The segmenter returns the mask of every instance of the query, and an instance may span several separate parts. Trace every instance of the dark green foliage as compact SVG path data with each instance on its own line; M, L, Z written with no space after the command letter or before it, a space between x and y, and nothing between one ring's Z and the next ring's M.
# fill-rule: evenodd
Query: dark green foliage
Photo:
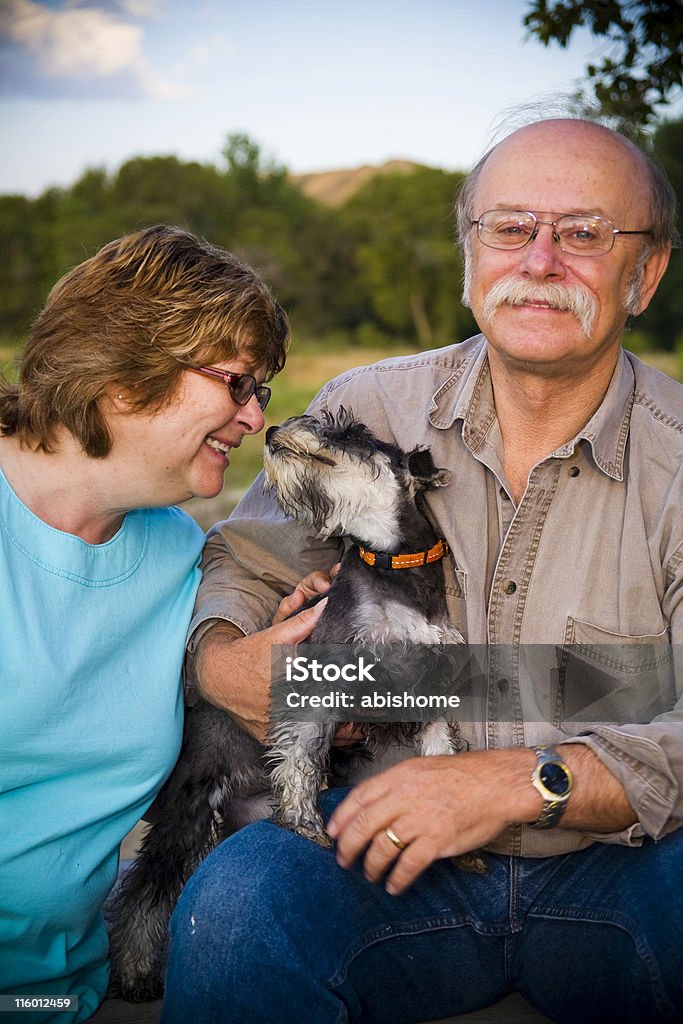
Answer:
M310 199L289 179L286 169L262 158L259 146L241 134L228 137L221 167L181 161L174 156L138 157L125 162L111 177L102 169L89 169L70 189L52 189L34 201L18 196L0 197L0 242L6 257L0 271L0 335L23 335L54 280L116 236L156 222L178 224L230 250L260 270L291 315L296 333L311 337L334 336L351 341L379 343L401 339L413 344L447 343L468 332L472 319L459 305L460 263L453 244L450 208L460 176L423 168L413 174L389 175L371 182L344 207L333 210Z
M549 0L534 0L524 19L525 26L547 47L553 41L565 48L575 27L585 26L596 36L602 37L608 48L601 62L587 65L586 73L600 107L605 114L627 124L645 126L655 120L655 106L668 103L679 94L683 82L683 3L679 0Z
M368 316L377 320L384 330L399 336L416 338L420 348L428 348L464 337L476 329L471 315L460 303L462 264L455 242L454 222L451 213L454 198L463 176L423 166L413 173L376 176L348 202L341 212L343 221L355 238L354 255L358 294L367 297Z
M155 222L179 224L230 250L260 270L292 317L295 336L371 345L402 343L423 348L461 340L476 329L470 313L460 305L462 267L450 208L463 175L425 167L406 173L377 175L340 208L325 207L305 196L282 168L262 159L258 146L245 135L229 136L220 167L163 156L129 159L113 176L98 168L88 170L69 189L50 189L34 201L21 196L0 196L0 243L4 258L0 266L0 336L16 342L24 335L54 281L114 237ZM673 348L682 323L683 262L677 252L659 293L637 328L646 345ZM683 186L683 121L661 125L654 137L654 149L678 190Z
M647 311L637 323L638 328L652 345L669 350L683 345L683 249L678 248L673 251L668 269ZM665 171L679 198L678 226L679 232L683 237L683 210L680 205L680 198L683 194L683 120L662 123L653 136L654 156Z

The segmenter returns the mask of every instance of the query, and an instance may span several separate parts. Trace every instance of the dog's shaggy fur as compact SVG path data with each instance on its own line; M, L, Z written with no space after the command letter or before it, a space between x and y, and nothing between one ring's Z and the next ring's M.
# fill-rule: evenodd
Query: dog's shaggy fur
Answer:
M158 799L158 822L147 831L138 858L112 900L115 924L111 933L111 993L137 1002L159 997L162 991L161 960L169 917L185 881L220 838L274 812L278 823L325 846L331 845L316 802L329 765L330 747L337 723L332 719L301 724L282 719L274 728L268 750L238 728L227 714L202 700L188 712L180 759ZM343 411L322 421L309 416L296 417L268 431L264 459L266 477L284 512L302 521L321 537L343 536L378 552L413 552L430 549L439 538L420 507L424 491L448 483L449 472L435 467L427 449L408 451L381 441L349 413ZM308 642L320 644L349 644L373 650L377 656L400 645L403 670L413 651L424 654L427 646L458 643L461 638L448 623L442 562L396 570L367 566L355 546L348 548L329 592L328 605ZM422 725L367 723L360 726L368 750L392 739L414 738L417 754L450 754L458 750L457 725L439 720Z

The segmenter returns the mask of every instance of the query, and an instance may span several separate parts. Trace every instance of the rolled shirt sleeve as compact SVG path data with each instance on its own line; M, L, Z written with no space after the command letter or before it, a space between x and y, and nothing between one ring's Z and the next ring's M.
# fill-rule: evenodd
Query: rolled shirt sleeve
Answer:
M677 701L674 708L657 716L647 724L594 727L591 733L567 741L586 744L621 783L639 821L629 829L616 833L586 834L599 841L639 845L646 834L657 839L683 825L683 673L683 545L671 557L666 574L667 586L664 604L669 619L672 656L672 670Z
M262 472L228 519L209 530L202 560L203 576L190 628L188 650L193 653L202 635L217 621L232 622L246 635L255 632L269 625L281 599L291 592L302 578L315 569L327 571L339 560L341 541L324 542L311 535L297 523L284 517L271 494L264 490Z

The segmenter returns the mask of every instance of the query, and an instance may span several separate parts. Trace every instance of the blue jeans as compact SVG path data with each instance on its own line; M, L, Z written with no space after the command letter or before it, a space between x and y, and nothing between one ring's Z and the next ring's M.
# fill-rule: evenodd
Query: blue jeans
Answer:
M346 871L338 867L332 853L265 821L237 832L210 855L187 884L172 919L170 954L162 1024L339 1024L353 1020L370 1024L430 1021L487 1006L515 989L550 1019L569 1024L640 1024L683 1019L683 830L637 849L597 844L582 852L546 859L484 855L489 870L484 876L463 872L447 859L434 864L405 894L395 897L365 880L359 867ZM323 794L327 814L346 792L338 790Z

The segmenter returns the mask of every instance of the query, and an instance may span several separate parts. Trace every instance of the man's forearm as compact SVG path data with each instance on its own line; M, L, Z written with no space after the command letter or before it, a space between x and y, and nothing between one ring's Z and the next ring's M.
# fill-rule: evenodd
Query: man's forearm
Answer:
M609 833L621 831L636 823L637 817L620 782L588 747L580 744L564 744L556 748L572 771L574 778L574 788L561 821L562 825L584 831Z
M558 826L589 832L619 832L635 823L637 818L626 796L623 786L587 746L575 744L553 746L572 771L574 787ZM532 787L531 776L536 764L536 758L532 750L512 748L506 752L512 759L502 771L497 766L494 775L507 779L509 815L510 823L532 824L540 816L543 806L542 796ZM496 764L496 758L504 756L502 751L490 751L492 767Z
M225 667L223 656L228 645L244 636L243 631L232 622L220 621L210 627L198 642L190 663L193 677L201 696L213 703L217 703L216 697L220 695L223 688L221 684Z
M262 742L266 739L270 726L269 712L270 706L271 645L261 632L248 637L233 623L221 622L213 626L198 643L195 659L195 676L200 695L206 700L229 713L240 727Z

